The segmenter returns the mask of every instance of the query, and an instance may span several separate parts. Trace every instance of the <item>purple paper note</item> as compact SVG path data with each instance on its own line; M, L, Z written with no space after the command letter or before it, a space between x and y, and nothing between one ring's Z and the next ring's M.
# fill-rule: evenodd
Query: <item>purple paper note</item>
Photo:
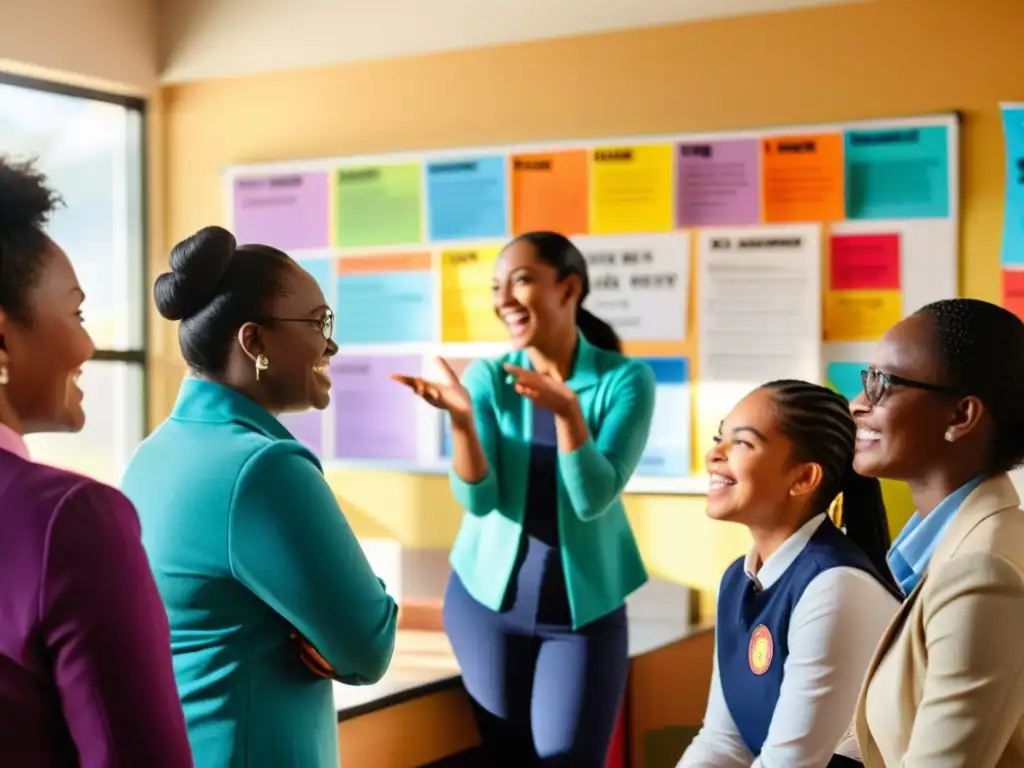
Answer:
M319 457L323 457L323 412L315 410L305 411L307 412L281 414L280 422L288 429L297 440L307 446Z
M682 143L677 148L677 193L676 226L680 227L757 224L760 220L760 179L759 170L760 146L757 139Z
M239 244L256 243L268 245L284 250L299 249L320 249L329 247L329 189L327 172L236 178L234 186L234 231Z
M332 360L332 406L335 416L335 456L344 459L378 459L398 461L415 461L417 457L417 429L418 399L407 389L389 378L392 373L419 375L423 366L421 358L404 356L338 356Z

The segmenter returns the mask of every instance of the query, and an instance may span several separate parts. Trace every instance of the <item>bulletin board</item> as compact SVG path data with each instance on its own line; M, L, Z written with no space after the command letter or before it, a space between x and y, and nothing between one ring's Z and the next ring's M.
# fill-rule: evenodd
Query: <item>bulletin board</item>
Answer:
M556 230L571 237L587 258L593 288L585 306L616 327L627 354L649 362L657 380L655 420L644 456L627 493L704 493L703 454L720 420L740 396L769 378L800 377L828 384L852 397L860 388L860 373L883 329L932 300L958 295L958 115L947 115L721 133L626 137L232 166L222 177L227 225L242 243L264 243L285 250L315 276L336 316L332 403L328 410L282 417L289 429L321 457L326 466L436 473L447 471L450 446L446 420L388 377L393 373L436 375L433 359L441 355L459 372L474 358L499 355L508 349L505 332L492 310L491 275L499 250L513 235L532 230Z

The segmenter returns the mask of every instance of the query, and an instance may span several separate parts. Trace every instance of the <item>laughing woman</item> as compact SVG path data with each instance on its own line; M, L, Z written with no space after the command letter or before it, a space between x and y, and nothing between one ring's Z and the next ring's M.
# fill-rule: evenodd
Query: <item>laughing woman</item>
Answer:
M275 418L276 413L328 406L330 382L323 369L338 347L332 340L333 317L315 280L283 252L264 246L237 246L231 233L210 226L177 245L170 256L172 271L158 277L155 288L156 307L165 318L178 320L181 351L191 369L169 418L143 443L127 469L122 486L139 510L147 550L169 615L174 666L197 768L332 768L338 765L337 725L330 680L314 674L292 645L296 630L344 683L372 683L387 670L395 640L397 607L371 569L313 455Z
M861 681L875 647L899 605L901 595L884 558L890 541L879 482L858 476L852 469L856 430L846 399L824 387L787 379L766 384L745 397L725 419L706 461L712 485L708 497L708 516L748 526L754 547L727 570L719 589L714 666L708 706L703 727L679 763L680 768L815 768L846 763L833 755L851 720ZM843 532L833 523L827 512L841 493Z
M519 236L502 250L493 276L493 310L509 329L513 351L500 358L473 362L461 385L449 369L444 383L398 377L428 402L448 412L452 430L452 491L466 513L450 557L453 569L444 603L445 626L475 709L489 765L603 767L626 683L629 644L624 599L648 578L620 497L645 447L653 413L654 383L650 367L622 355L615 331L581 306L589 290L587 267L581 252L561 234L541 232Z

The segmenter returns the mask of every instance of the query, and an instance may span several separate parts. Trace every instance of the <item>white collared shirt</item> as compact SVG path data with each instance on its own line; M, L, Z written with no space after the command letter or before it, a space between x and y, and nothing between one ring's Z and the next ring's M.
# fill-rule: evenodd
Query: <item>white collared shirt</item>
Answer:
M677 768L824 768L851 723L862 681L877 644L898 609L900 603L874 577L855 567L834 567L819 574L807 586L793 610L787 637L789 651L779 696L760 756L755 757L745 745L727 706L720 680L716 647L709 699L703 726L681 759ZM820 513L805 524L757 569L757 555L752 549L743 561L746 574L761 589L769 589L792 564L827 516Z

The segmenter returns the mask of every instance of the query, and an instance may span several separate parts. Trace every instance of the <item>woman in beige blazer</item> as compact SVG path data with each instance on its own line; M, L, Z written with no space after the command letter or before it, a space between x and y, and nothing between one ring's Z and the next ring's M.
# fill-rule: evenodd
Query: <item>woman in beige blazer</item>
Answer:
M932 303L887 331L870 368L863 373L864 391L851 405L858 430L854 468L863 475L907 481L918 510L890 549L889 564L908 597L876 650L859 698L854 725L861 758L868 768L996 768L1024 766L1024 517L1017 494L1006 472L1024 461L1024 325L1014 314L992 304L968 298Z

